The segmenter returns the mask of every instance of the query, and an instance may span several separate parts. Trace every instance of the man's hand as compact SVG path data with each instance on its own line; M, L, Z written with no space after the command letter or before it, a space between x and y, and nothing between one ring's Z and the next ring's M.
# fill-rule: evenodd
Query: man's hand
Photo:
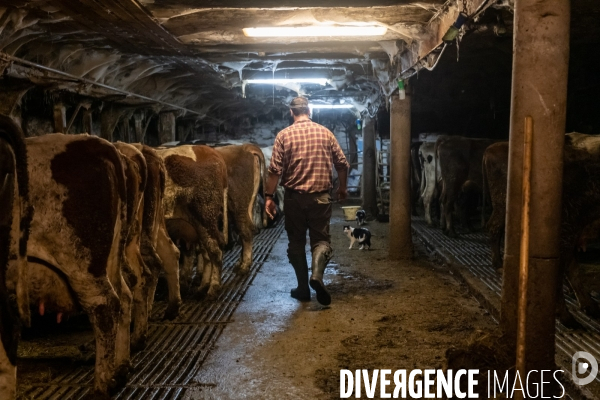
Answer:
M267 197L266 199L265 206L266 212L270 219L275 219L276 213L276 205L274 201L271 197Z
M337 191L338 200L341 204L347 197L348 193L346 188L339 187Z
M337 171L338 175L339 185L337 192L338 198L338 200L341 204L347 197L347 187L348 169L346 168L342 168L338 170Z

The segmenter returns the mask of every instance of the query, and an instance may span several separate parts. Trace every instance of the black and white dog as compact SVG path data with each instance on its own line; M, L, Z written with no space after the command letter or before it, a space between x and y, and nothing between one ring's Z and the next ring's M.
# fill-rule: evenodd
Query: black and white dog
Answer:
M345 234L349 237L350 241L350 245L349 249L353 249L352 248L357 239L360 246L360 251L366 246L367 251L371 246L371 234L369 230L365 228L354 228L350 226L344 226L343 230Z
M365 224L366 220L366 212L363 210L358 210L356 213L356 221L358 226Z

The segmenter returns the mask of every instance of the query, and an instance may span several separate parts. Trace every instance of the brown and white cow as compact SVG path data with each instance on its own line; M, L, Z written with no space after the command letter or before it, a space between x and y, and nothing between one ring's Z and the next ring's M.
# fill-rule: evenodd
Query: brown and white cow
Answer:
M439 136L435 145L435 157L441 173L442 188L440 196L441 216L440 224L445 234L453 237L457 236L453 220L453 213L456 207L458 214L464 227L471 231L473 230L469 221L469 211L476 208L482 191L482 172L481 168L484 150L495 140L469 138L454 136Z
M121 154L126 178L127 194L127 220L123 227L122 240L124 240L124 259L122 265L122 272L133 296L133 302L131 320L133 327L131 334L131 351L137 351L144 348L147 336L151 288L154 276L142 258L141 249L142 226L144 210L144 195L146 188L148 174L146 160L140 151L133 145L117 141L114 145Z
M30 274L31 288L30 301L38 305L42 313L46 311L63 312L62 305L74 309L79 306L87 313L94 330L96 345L96 358L94 388L97 397L105 396L125 383L129 367L130 327L132 295L122 275L122 264L124 253L123 227L127 220L127 191L125 174L120 154L112 144L100 138L84 135L50 134L26 139L29 180L30 201L35 210L31 225L27 254L29 265L55 278L50 286L44 276Z
M575 133L566 135L563 170L563 201L562 220L560 228L561 240L561 272L569 281L577 297L580 307L587 313L594 316L599 316L598 306L591 297L581 281L578 265L575 257L584 235L596 236L600 217L600 141L597 137ZM489 146L485 151L483 163L483 171L492 202L493 212L486 225L490 237L493 265L497 268L501 267L500 243L504 235L508 157L508 142L502 142ZM562 323L570 327L575 324L572 316L566 308L562 287L562 279L557 288L558 300L558 316Z
M163 200L167 229L170 237L176 242L181 240L194 248L198 244L201 249L203 263L202 278L199 290L199 295L205 295L210 299L217 298L221 285L222 249L226 243L227 233L227 167L221 155L214 149L201 145L193 146L188 145L156 151L164 161L167 173L165 195Z
M23 135L19 127L8 117L0 116L0 399L14 399L16 395L16 358L19 333L19 313L24 324L29 325L29 305L26 281L27 277L26 245L30 222L32 215L28 200L28 182L27 159ZM17 270L15 291L10 291L7 285L7 273L9 260L15 263Z
M252 246L254 231L254 225L253 220L255 203L260 186L265 187L266 170L264 157L260 148L252 144L244 144L216 148L224 160L227 166L228 186L228 200L227 204L229 215L242 242L242 252L240 258L235 266L235 271L242 274L247 273L252 263ZM265 212L262 216L263 228L267 224Z
M164 316L165 319L173 319L179 314L179 310L182 303L179 284L179 251L169 237L166 229L163 203L166 181L166 169L164 163L155 150L148 146L139 144L133 144L137 149L141 151L146 161L147 169L147 181L144 193L144 208L142 222L142 231L140 248L143 260L152 273L152 278L149 289L149 311L150 313L159 274L164 270L169 292L169 303Z

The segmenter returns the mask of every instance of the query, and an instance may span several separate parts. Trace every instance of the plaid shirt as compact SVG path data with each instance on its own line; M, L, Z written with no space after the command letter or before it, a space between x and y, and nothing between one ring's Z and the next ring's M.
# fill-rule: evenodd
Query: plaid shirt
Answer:
M333 133L326 128L309 120L296 122L286 129L279 132L275 140L269 170L273 174L281 176L281 185L287 188L304 193L313 193L327 191L332 187L332 166L335 166L336 170L348 169L349 165Z

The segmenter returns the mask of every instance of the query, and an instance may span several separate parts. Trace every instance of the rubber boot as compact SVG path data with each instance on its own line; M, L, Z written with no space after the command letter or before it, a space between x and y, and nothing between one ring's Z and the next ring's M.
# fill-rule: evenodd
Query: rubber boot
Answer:
M297 288L291 290L291 297L292 297L300 301L310 301L311 299L310 290L308 284L308 266L306 257L303 253L302 255L288 255L289 260L294 269L296 276L298 284Z
M328 291L327 291L323 282L323 275L331 254L331 250L329 248L322 246L317 246L312 253L312 274L310 280L310 285L316 292L317 296L317 300L321 305L328 306L331 302L331 297Z

